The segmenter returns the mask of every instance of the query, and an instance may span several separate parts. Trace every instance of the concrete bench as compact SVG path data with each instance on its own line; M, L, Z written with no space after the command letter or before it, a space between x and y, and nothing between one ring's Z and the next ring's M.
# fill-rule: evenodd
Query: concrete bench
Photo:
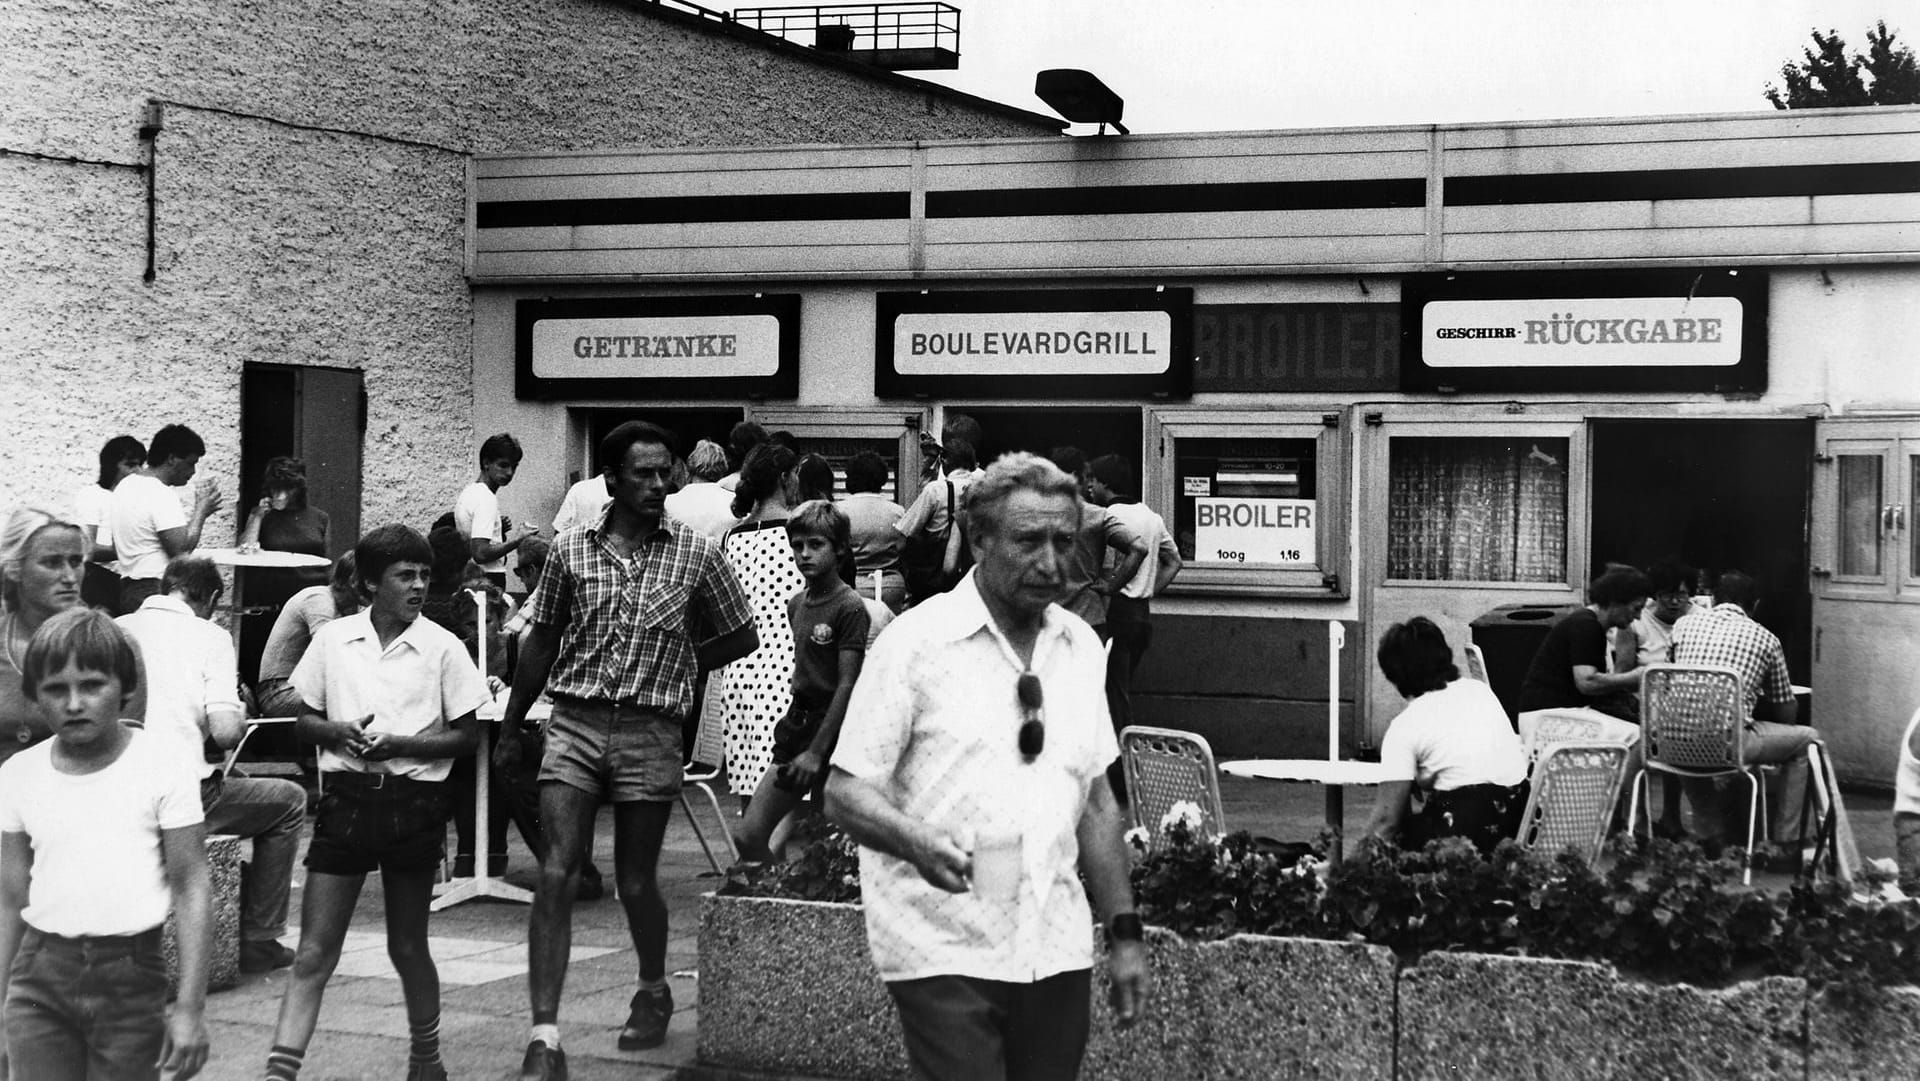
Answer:
M210 835L206 843L212 890L212 944L209 968L208 990L226 990L239 983L240 909L242 839L231 835ZM170 915L165 927L163 945L170 983L178 984L176 920Z

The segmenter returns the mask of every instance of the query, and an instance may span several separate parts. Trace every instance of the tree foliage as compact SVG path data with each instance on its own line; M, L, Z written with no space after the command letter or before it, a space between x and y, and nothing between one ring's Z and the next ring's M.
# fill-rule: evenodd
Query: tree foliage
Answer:
M1896 41L1896 33L1882 20L1866 33L1868 47L1864 53L1849 49L1837 30L1811 30L1813 45L1802 49L1802 60L1788 62L1780 69L1784 88L1768 83L1764 95L1778 110L1904 104L1920 104L1920 66L1912 49Z

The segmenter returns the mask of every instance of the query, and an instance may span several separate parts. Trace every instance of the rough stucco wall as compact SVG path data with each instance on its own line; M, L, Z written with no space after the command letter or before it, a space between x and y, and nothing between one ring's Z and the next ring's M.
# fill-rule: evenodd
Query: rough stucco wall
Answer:
M363 479L363 524L430 521L472 473L471 297L463 275L466 153L511 150L883 141L1047 133L1038 127L603 0L366 0L358 3L122 0L0 0L0 20L13 44L0 73L0 388L0 509L26 500L64 507L93 471L97 446L120 431L145 438L169 420L191 424L210 445L202 469L221 480L230 508L209 526L209 538L232 537L231 503L238 494L239 374L247 360L363 369L370 401ZM131 169L69 164L18 155L68 156L131 165L144 160L136 129L149 98L170 102L158 146L157 280L145 284L145 178Z

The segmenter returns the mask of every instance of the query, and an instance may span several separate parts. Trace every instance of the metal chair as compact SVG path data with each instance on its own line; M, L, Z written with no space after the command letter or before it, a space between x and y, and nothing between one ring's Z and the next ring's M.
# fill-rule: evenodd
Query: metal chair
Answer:
M1658 771L1681 779L1739 775L1746 778L1750 787L1746 849L1753 851L1756 830L1765 830L1761 812L1764 783L1756 767L1745 764L1744 741L1746 730L1745 703L1738 671L1726 666L1655 664L1645 668L1641 686L1641 717L1645 764L1635 778L1628 820L1630 829L1636 820L1643 793L1649 790L1648 771ZM1742 882L1751 883L1750 860ZM1652 836L1652 814L1649 807L1647 829Z
M1210 833L1226 833L1214 757L1206 739L1196 733L1148 726L1128 726L1120 732L1121 755L1130 801L1132 825L1144 828L1157 844L1160 822L1176 802L1189 801L1200 806L1203 830Z
M702 718L697 728L691 759L683 768L683 787L678 801L715 873L725 873L695 815L688 793L693 790L703 793L711 807L732 862L737 862L739 857L725 813L711 785L724 773L725 750L723 728L718 711L702 709Z
M1606 723L1585 710L1544 710L1536 713L1523 714L1517 721L1519 734L1530 768L1553 746L1570 743L1596 744L1605 743L1631 748L1633 741L1615 738L1608 733Z
M1463 646L1467 677L1483 683L1490 682L1488 676L1484 655L1478 646L1470 642Z
M1600 852L1629 763L1629 747L1616 742L1566 742L1549 746L1531 770L1529 795L1516 837L1522 846L1556 852L1571 845L1590 864Z

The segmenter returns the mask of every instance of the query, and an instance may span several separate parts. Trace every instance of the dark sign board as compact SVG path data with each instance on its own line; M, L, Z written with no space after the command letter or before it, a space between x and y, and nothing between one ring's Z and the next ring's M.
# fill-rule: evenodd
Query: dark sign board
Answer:
M1013 397L1186 398L1191 394L1193 323L1192 290L1181 288L1154 289L908 292L877 294L876 391L882 397Z
M1609 391L1758 393L1767 386L1767 275L1746 267L1608 272L1531 272L1409 275L1402 282L1402 388L1408 391L1584 392Z
M516 306L516 396L522 399L635 398L792 398L797 396L800 298L795 294L752 296L621 297L519 301Z
M1309 303L1201 305L1194 307L1195 363L1193 389L1197 392L1349 392L1398 390L1399 384L1400 308L1392 303Z

